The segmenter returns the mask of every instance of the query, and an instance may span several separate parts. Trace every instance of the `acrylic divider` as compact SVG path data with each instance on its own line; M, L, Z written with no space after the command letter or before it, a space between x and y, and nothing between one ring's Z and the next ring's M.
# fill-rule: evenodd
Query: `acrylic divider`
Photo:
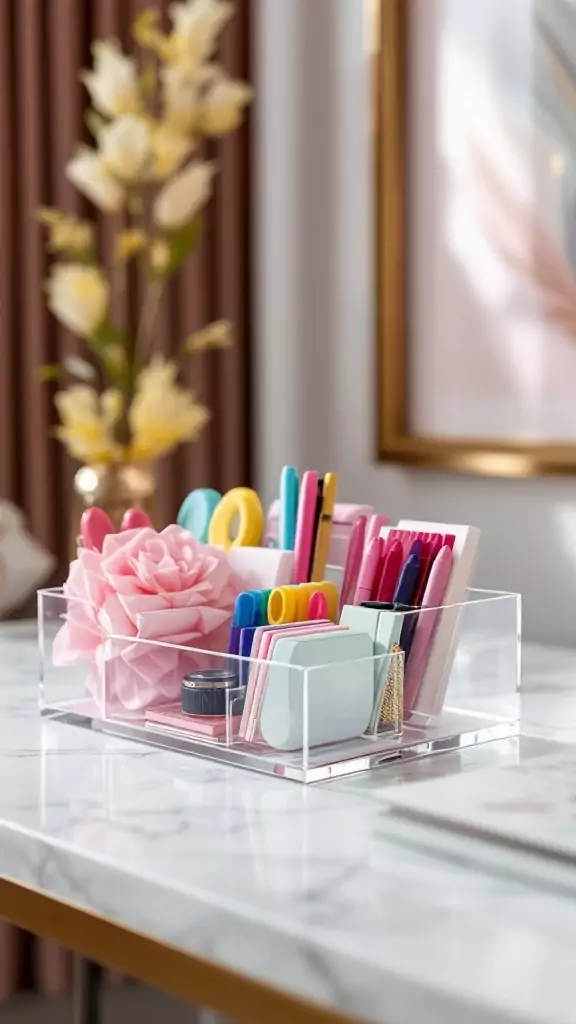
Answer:
M99 647L94 612L89 602L66 597L60 589L39 591L40 705L42 714L64 721L304 782L320 781L405 759L516 735L519 729L520 603L519 595L471 590L460 605L407 613L422 632L432 632L434 645L441 639L439 668L424 660L434 670L427 680L425 671L415 684L410 662L416 639L405 663L404 653L378 653L371 658L334 665L299 666L233 657L225 653L131 637L109 636ZM213 719L183 716L180 710L180 684L186 672L210 669L229 670L235 666L239 684L226 689L224 713ZM367 674L374 685L370 702L366 702Z

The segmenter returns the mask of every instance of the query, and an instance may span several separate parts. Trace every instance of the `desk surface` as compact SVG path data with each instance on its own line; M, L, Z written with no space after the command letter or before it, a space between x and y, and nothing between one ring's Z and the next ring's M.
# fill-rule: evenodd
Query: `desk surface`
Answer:
M529 647L525 660L525 728L537 724L543 738L504 741L310 788L40 719L36 708L37 668L34 624L21 622L0 628L0 874L11 883L18 883L189 955L192 974L200 961L218 969L209 977L229 995L214 1002L229 1011L236 977L263 984L263 990L313 1003L307 1020L349 1017L387 1024L492 1024L511 1021L574 1024L576 999L576 898L433 850L425 851L393 837L384 800L387 788L411 779L502 764L549 751L549 739L576 740L576 653ZM256 984L253 1010L242 1003L241 1019L265 1019ZM293 1003L286 1013L269 1019L297 1019ZM0 890L0 915L8 911Z

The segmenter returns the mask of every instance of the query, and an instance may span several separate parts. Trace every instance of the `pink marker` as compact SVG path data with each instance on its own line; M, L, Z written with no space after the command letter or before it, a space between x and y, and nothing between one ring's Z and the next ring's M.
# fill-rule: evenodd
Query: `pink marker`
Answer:
M379 585L376 599L380 602L388 603L392 601L395 591L403 561L403 548L400 541L394 540L390 545L386 557Z
M312 547L314 540L314 529L318 491L318 473L309 469L303 475L300 490L295 537L294 555L291 582L295 584L307 582L309 577Z
M150 527L154 527L148 515L142 510L138 508L130 508L124 514L120 528L123 531L139 528Z
M372 540L380 536L380 531L383 526L387 525L388 519L382 515L373 514L368 521L366 529L365 540L365 548L368 548Z
M353 604L358 605L365 601L370 601L376 575L379 566L384 544L383 539L379 537L373 539L369 547L365 552L362 560L357 587L354 596Z
M452 571L453 557L451 548L445 544L437 555L432 566L424 594L416 628L406 667L404 683L404 716L407 717L414 708L426 667L428 654L437 620L441 612L441 605Z
M343 578L340 601L340 611L343 606L352 602L356 588L362 560L367 522L366 515L360 515L355 521L351 532Z
M320 591L315 591L310 597L307 612L308 620L325 620L329 619L328 608L328 602L325 594Z
M112 522L106 512L97 506L94 506L84 511L81 517L80 524L80 536L83 547L95 550L101 553L105 538L109 534L116 532Z

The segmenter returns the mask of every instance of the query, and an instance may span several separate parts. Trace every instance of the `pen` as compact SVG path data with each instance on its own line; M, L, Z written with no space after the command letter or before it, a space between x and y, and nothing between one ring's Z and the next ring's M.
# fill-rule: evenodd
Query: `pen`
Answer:
M360 515L353 524L348 547L340 600L340 610L346 605L352 602L357 583L363 555L365 535L367 526L367 519L366 515Z
M369 601L371 596L375 577L380 560L384 542L380 537L373 539L370 545L366 550L363 557L359 574L358 582L354 596L353 604L357 605L364 601Z
M321 507L310 579L314 581L320 581L324 579L332 531L333 516L338 480L337 474L329 472L324 476Z
M411 554L408 557L402 569L393 599L393 604L411 605L417 584L420 565L420 560L417 554Z

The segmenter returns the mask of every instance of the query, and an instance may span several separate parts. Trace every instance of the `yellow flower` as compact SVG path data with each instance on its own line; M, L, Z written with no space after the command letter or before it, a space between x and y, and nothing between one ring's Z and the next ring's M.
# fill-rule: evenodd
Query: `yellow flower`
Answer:
M177 64L175 65L166 65L161 69L160 74L165 120L176 134L185 134L191 132L194 128L200 91L200 85L195 74L185 65Z
M51 275L47 282L48 306L53 315L69 330L83 337L91 337L105 319L109 302L109 288L100 268L71 263L60 263L52 266Z
M158 273L162 273L168 265L171 253L170 246L166 241L161 239L153 241L150 251L150 264L152 269Z
M152 157L152 176L157 179L164 179L173 174L181 165L186 156L190 153L193 147L193 141L179 130L174 122L162 122L155 130L151 141Z
M56 392L55 401L62 425L56 429L56 435L65 445L71 456L87 464L107 463L119 459L123 451L114 439L114 428L122 413L123 404L120 392L111 388L99 396L93 388L86 385L73 385L68 390Z
M167 44L167 38L160 30L158 26L160 21L160 12L154 8L149 8L142 11L136 18L133 25L133 34L137 43L144 48L153 50L161 59L165 59L169 51L169 47Z
M119 117L123 115L139 113L142 105L139 90L138 73L135 61L123 54L117 42L113 41L98 41L93 44L94 66L93 71L85 72L80 76L89 91L95 109L109 118Z
M184 64L196 69L213 54L221 31L232 15L234 10L233 4L222 0L186 0L181 3L172 3L169 9L169 14L174 27L165 47L165 58L169 63Z
M48 250L54 253L63 253L73 255L81 253L88 253L94 249L94 229L92 225L75 217L62 214L58 211L50 208L41 208L38 213L38 220L49 228Z
M226 348L230 346L231 342L231 323L227 320L221 320L211 323L201 330L190 335L184 343L184 351L191 354L211 348Z
M146 235L144 231L140 229L135 228L133 229L127 229L119 232L115 240L115 260L119 263L127 261L142 251L146 244Z
M211 86L204 97L198 117L197 123L199 130L208 135L219 136L227 134L237 129L242 121L244 107L251 101L253 94L253 89L244 82L232 80L226 77L222 77Z
M195 440L209 418L208 409L196 402L192 392L176 384L178 368L174 362L156 357L138 376L135 396L128 416L133 441L129 456L135 461L152 461L166 454L182 442Z

